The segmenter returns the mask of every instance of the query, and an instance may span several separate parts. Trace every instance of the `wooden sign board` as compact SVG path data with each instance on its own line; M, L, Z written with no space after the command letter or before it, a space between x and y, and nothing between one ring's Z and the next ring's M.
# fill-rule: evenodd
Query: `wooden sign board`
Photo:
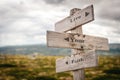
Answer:
M108 39L99 37L92 36L80 34L68 33L62 33L50 31L47 31L47 45L50 47L66 48L79 49L93 49L93 48L97 50L109 50L108 41Z
M71 16L69 16L66 18L60 21L55 24L55 31L60 32L64 32L72 29L84 24L94 20L94 14L93 9L93 5L91 5L83 9L78 11Z
M83 68L85 68L94 67L98 65L98 60L96 59L98 59L97 55L94 50L90 50L92 51L89 51L86 53L80 55L78 54L70 57L60 58L56 60L56 71L57 73L67 71L77 70Z

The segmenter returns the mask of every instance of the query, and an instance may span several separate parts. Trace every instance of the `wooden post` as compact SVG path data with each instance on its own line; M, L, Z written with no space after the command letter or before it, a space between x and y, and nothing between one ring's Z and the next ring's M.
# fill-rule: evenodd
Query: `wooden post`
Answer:
M84 69L79 69L81 70L77 70L73 71L73 76L74 80L84 80L85 78L84 74L85 76ZM84 53L84 52L83 48L82 50L73 49L72 51L72 55L78 54L78 52L82 54ZM77 28L71 31L71 32L76 33L74 32L78 33L81 33L82 35L82 26L81 26ZM82 47L82 46L81 45L81 47Z
M76 80L84 80L85 78L85 73L84 69L81 69L73 71L73 79ZM80 26L76 28L72 30L71 29L71 33L76 33L83 34L82 30L82 26ZM74 55L78 54L78 51L81 55L82 54L84 53L84 49L80 50L74 49L73 48L71 56L72 55ZM70 11L70 15L72 15L77 11L81 9L75 8ZM81 47L82 47L82 46L81 45Z

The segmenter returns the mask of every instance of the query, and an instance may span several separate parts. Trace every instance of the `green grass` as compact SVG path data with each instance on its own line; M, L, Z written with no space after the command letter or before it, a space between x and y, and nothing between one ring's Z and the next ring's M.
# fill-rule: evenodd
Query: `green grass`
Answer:
M55 60L61 56L38 56L34 59L30 59L30 57L23 55L9 55L5 57L7 58L1 59L0 60L0 79L3 80L73 80L72 75L72 73L70 72L56 73L55 70ZM120 80L120 56L99 56L99 66L92 68L85 69L85 80Z

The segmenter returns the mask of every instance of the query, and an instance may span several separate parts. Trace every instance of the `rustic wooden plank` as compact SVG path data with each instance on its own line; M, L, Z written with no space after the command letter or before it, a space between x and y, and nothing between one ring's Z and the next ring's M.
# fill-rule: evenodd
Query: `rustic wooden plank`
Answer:
M76 70L83 68L85 68L94 67L98 65L97 61L98 63L97 58L97 53L96 55L95 50L91 50L86 52L85 53L80 55L78 54L74 55L70 57L69 56L64 58L60 58L56 60L56 70L57 74L59 72L69 71Z
M60 21L55 24L55 31L60 32L64 32L72 29L84 24L94 20L94 14L93 9L93 5L91 5L81 10L76 11L73 15L71 15Z
M62 33L50 31L47 31L47 45L50 47L66 48L79 49L91 49L95 48L97 50L109 50L108 41L109 40L105 38L92 36L80 34L70 33Z
M80 69L78 70L74 70L73 73L73 79L76 80L85 80L85 70L84 69Z

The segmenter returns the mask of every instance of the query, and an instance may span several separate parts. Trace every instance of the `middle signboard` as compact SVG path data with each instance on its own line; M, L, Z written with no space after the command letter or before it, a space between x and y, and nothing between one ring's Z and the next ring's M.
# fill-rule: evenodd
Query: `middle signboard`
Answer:
M92 36L80 34L68 33L62 33L50 31L47 31L47 45L50 47L66 48L77 49L89 49L104 50L109 50L108 43L108 39L99 37Z

